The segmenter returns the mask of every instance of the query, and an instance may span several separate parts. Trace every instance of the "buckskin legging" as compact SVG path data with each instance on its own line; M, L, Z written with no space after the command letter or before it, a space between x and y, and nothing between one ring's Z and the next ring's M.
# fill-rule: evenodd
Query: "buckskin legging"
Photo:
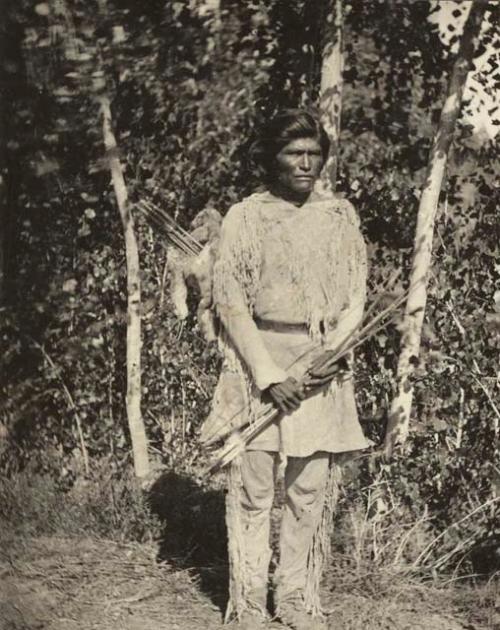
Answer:
M277 606L291 597L302 596L305 589L307 560L312 540L322 514L325 488L329 469L329 453L318 452L308 457L288 457L285 472L286 501L282 513L279 549L280 553L279 567L276 576L276 592ZM269 564L271 556L270 541L270 515L273 499L279 454L274 452L251 450L243 453L241 464L242 490L242 532L247 582L248 604L265 610L267 593Z

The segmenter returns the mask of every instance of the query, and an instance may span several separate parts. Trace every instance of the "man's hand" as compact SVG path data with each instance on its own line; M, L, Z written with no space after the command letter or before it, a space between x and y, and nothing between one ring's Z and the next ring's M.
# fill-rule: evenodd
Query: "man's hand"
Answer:
M288 413L297 409L306 396L301 385L292 377L288 377L286 381L270 385L266 391L274 404L281 412Z
M316 388L328 384L335 378L343 375L349 371L349 366L344 356L336 361L332 361L334 355L334 351L327 351L317 359L313 363L309 369L305 381L305 385L309 388Z

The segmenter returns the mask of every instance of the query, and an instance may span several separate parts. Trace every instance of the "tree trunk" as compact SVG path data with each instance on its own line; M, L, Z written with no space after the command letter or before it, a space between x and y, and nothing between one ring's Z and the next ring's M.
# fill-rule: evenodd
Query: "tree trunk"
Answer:
M8 174L6 154L7 146L7 125L8 113L7 108L8 102L12 102L12 99L7 99L7 95L9 91L6 84L0 92L0 308L5 305L6 257L6 250L8 227L8 201L7 180ZM7 47L5 43L5 33L2 32L0 36L0 53L5 61L7 57Z
M396 445L404 443L408 434L413 394L413 387L410 380L413 368L419 352L427 295L427 281L431 260L433 234L436 212L449 149L452 141L455 126L460 110L464 87L472 63L475 39L479 33L483 17L487 7L485 3L476 0L472 5L463 33L459 51L450 75L447 96L442 109L440 121L431 152L419 206L408 300L406 305L403 328L402 346L397 369L397 380L398 392L391 405L385 441L385 450L388 457Z
M342 0L330 0L330 4L326 19L326 28L321 75L320 98L320 109L321 121L329 137L331 144L329 156L322 172L322 188L327 191L335 191L338 161L338 141L340 130L341 111L343 58L342 41L342 31L343 21Z
M144 425L141 413L141 321L140 312L141 296L139 255L133 220L128 203L128 195L120 161L118 155L117 145L112 126L110 103L107 96L101 96L100 101L103 120L103 131L104 141L118 207L123 225L125 244L127 271L127 292L128 296L127 319L127 388L126 403L128 422L132 444L135 474L139 478L144 478L149 472L148 444Z
M6 258L5 253L6 235L8 227L7 224L7 188L6 184L7 170L5 165L3 139L4 138L3 129L0 128L0 308L4 306L5 298L5 272Z

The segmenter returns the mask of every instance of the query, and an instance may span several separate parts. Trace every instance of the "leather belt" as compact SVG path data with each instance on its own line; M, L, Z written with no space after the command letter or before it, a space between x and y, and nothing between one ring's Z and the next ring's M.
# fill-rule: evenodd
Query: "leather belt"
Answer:
M265 320L255 317L254 320L257 326L261 330L267 330L276 332L293 333L297 333L308 334L308 325L305 323L289 323L271 320Z

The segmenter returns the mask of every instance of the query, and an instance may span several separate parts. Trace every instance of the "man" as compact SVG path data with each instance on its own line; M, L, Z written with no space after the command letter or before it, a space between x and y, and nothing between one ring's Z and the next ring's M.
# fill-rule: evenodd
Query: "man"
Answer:
M288 109L277 114L268 124L252 150L267 191L253 194L231 208L224 220L214 270L213 299L221 325L220 339L226 357L214 400L213 409L201 436L207 441L224 426L231 428L254 420L269 400L281 411L279 417L256 436L230 470L226 520L228 527L230 570L230 598L226 619L236 618L245 629L265 624L268 585L270 516L278 461L285 461L286 504L283 508L275 596L276 611L284 627L300 630L321 627L318 589L325 535L321 528L328 505L331 455L368 447L357 418L352 380L338 377L346 366L328 363L325 369L315 359L347 338L360 323L364 306L366 275L366 253L353 208L344 200L317 194L313 189L328 154L329 141L319 122L308 112ZM305 390L302 377L307 372L312 395Z

